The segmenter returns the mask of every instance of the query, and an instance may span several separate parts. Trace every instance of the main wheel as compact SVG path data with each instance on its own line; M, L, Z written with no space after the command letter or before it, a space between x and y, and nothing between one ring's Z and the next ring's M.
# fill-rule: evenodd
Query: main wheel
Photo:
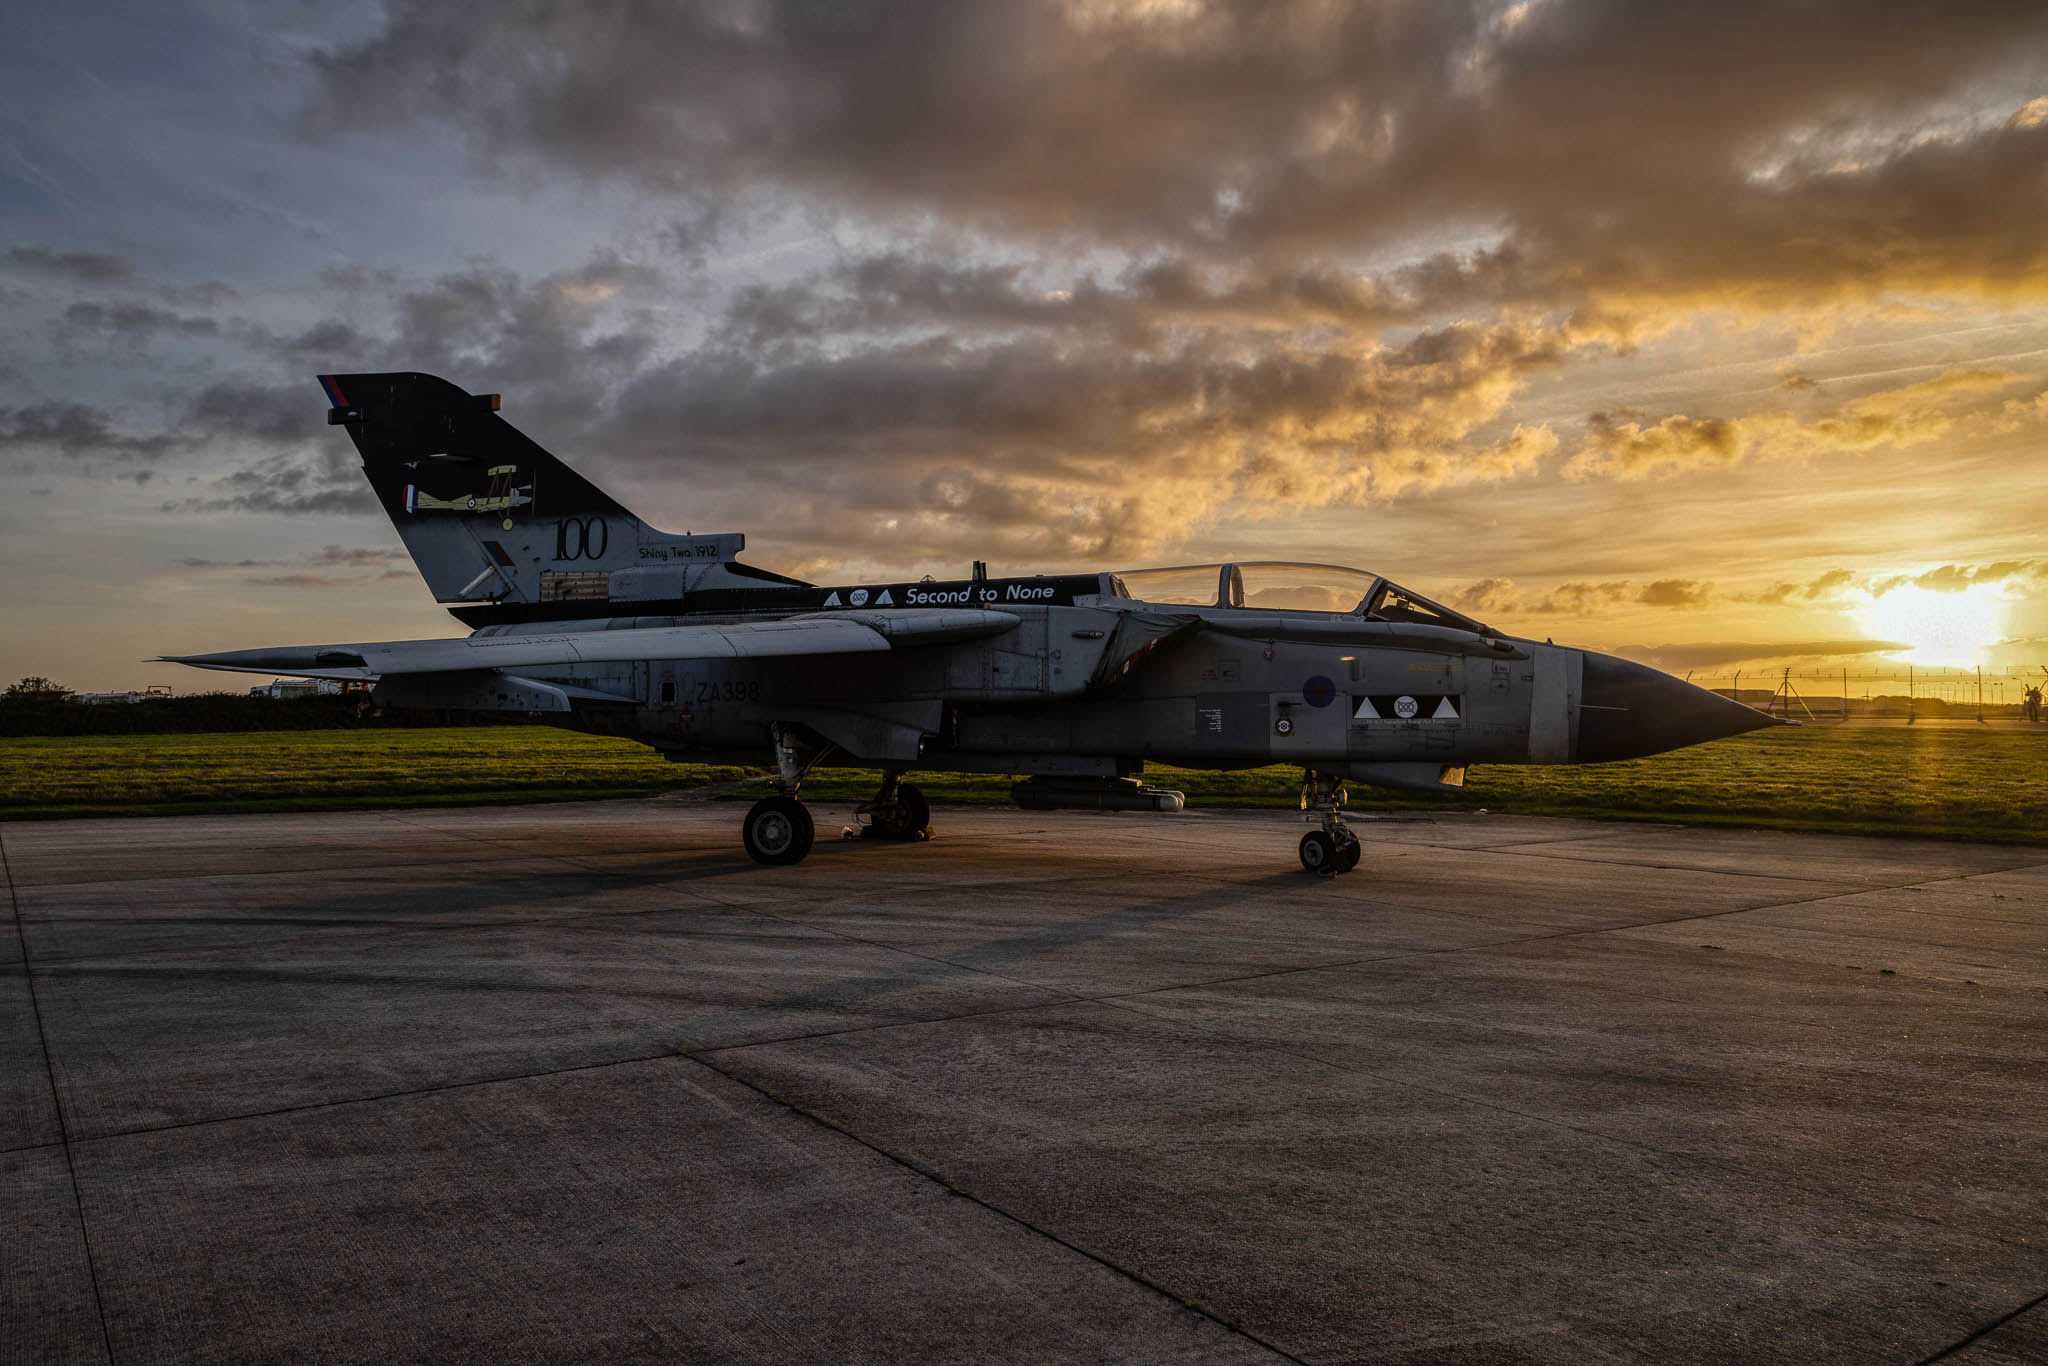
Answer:
M743 825L743 840L749 856L759 863L767 865L787 865L799 862L810 852L815 838L814 822L808 808L794 798L777 794L757 802L749 811Z
M929 824L930 818L929 804L919 788L909 783L901 783L899 787L899 806L902 814L900 828L893 837L902 840L912 840L918 838Z
M1299 855L1302 865L1306 870L1324 876L1334 876L1339 869L1339 851L1335 842L1327 832L1314 829L1303 836L1299 845Z
M916 786L909 783L898 783L896 802L892 808L875 811L871 827L875 833L875 838L902 841L915 840L929 824L930 814L928 802Z

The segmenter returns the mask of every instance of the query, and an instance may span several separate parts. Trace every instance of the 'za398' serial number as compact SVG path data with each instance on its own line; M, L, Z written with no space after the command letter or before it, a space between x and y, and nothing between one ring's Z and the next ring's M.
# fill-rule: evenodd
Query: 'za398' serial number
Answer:
M702 681L695 685L694 701L698 703L717 702L748 702L759 701L761 697L761 684L759 680L733 680L729 681Z

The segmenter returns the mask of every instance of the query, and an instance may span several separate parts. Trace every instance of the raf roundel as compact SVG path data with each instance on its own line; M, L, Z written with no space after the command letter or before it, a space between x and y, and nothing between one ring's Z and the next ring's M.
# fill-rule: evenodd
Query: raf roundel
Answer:
M1308 705L1319 708L1326 707L1336 698L1336 686L1330 678L1318 675L1310 678L1303 684L1302 691L1303 699Z

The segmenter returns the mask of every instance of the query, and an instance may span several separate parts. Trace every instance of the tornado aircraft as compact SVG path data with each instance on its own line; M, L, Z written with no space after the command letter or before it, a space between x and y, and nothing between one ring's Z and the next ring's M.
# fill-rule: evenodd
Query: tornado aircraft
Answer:
M432 592L471 633L450 639L321 644L164 657L194 667L363 682L376 705L507 713L648 744L672 760L773 766L778 791L753 805L741 825L746 852L763 865L798 863L816 838L801 784L819 764L880 770L879 790L855 812L859 835L887 841L926 838L930 809L909 775L919 771L1011 774L1018 804L1033 809L1180 810L1182 795L1141 782L1147 762L1219 771L1284 764L1302 769L1300 864L1326 877L1355 867L1362 846L1343 816L1347 782L1430 793L1459 789L1471 764L1585 764L1645 756L1774 724L1774 718L1631 661L1499 632L1371 571L1315 564L1248 562L1084 574L990 576L979 562L967 579L812 584L742 562L743 535L659 532L500 417L500 400L421 373L322 375L329 421L352 438L367 478Z

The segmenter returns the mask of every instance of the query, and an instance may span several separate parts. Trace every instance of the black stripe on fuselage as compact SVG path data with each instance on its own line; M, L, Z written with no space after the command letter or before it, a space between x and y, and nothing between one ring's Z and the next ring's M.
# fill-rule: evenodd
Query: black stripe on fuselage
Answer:
M648 601L585 599L538 603L443 604L462 623L473 628L520 623L593 619L606 616L646 618L702 614L805 613L884 608L998 608L1008 605L1072 605L1078 597L1104 592L1099 574L959 581L712 589L690 593L678 598Z

